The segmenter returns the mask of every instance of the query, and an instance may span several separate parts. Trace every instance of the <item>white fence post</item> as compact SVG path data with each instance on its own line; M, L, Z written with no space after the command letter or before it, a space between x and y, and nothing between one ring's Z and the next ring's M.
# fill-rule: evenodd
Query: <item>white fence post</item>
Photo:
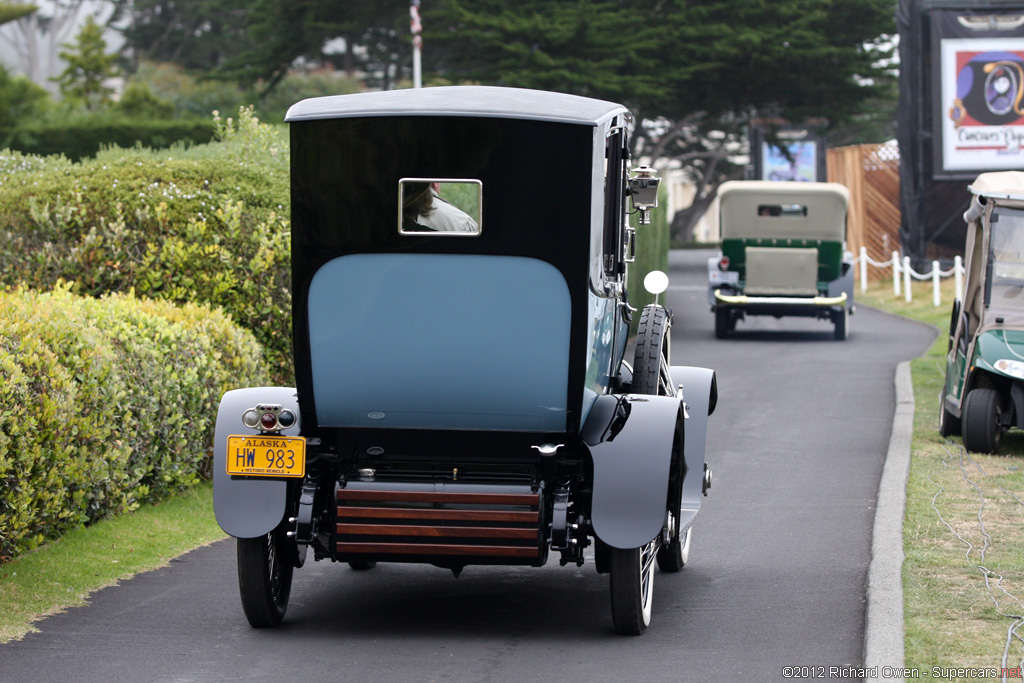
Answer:
M961 256L957 255L954 259L954 270L955 292L955 298L962 300L963 294L962 290L963 286L963 261Z
M867 278L867 267L868 263L867 250L865 246L860 246L860 271L861 289L862 293L866 292L868 287Z
M938 308L941 304L940 285L940 263L936 260L932 262L932 273L933 295L933 305Z
M912 302L910 256L904 256L902 269L903 271L903 275L904 297L906 302Z
M900 288L900 272L899 257L897 252L893 250L892 255L893 279L894 296L899 297L901 293Z

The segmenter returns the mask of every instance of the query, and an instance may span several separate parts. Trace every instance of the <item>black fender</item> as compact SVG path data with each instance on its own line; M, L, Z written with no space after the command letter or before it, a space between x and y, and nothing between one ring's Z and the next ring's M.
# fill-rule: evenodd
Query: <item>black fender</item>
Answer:
M229 535L241 538L254 538L268 533L279 525L286 513L288 501L288 482L280 479L239 478L227 474L227 436L232 435L252 435L253 431L243 425L241 418L244 412L260 403L276 403L290 409L296 416L300 416L295 388L279 387L260 387L234 390L224 394L220 402L215 429L213 472L215 516L220 527ZM301 432L301 417L292 427L281 432L285 435L298 436Z
M702 500L710 483L710 472L707 476L708 487L705 486L706 441L708 418L715 410L718 398L717 379L713 369L687 366L671 366L670 371L675 385L688 413L684 433L684 457L685 467L679 524L680 531L685 531L691 524L699 511Z
M666 521L667 499L674 438L683 423L683 403L676 397L645 395L623 395L608 394L599 397L593 406L580 434L592 458L594 474L592 495L591 522L595 536L609 546L624 549L636 548L647 544L661 532Z

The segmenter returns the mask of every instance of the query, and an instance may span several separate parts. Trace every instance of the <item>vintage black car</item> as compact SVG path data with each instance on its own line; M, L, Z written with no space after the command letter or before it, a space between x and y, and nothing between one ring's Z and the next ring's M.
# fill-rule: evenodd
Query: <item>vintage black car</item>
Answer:
M713 370L670 365L670 312L660 304L633 310L626 296L626 270L634 244L628 198L643 222L656 201L657 180L650 168L629 169L628 111L618 104L556 93L487 87L446 87L317 98L297 103L287 114L291 134L293 331L296 387L246 388L224 394L216 423L214 500L217 521L236 541L243 612L254 627L274 626L285 616L293 571L311 556L367 570L379 562L429 563L459 573L466 565L544 565L553 553L563 565L593 558L597 571L610 574L613 623L619 633L640 634L650 621L654 563L664 572L678 572L687 560L691 527L712 479L705 460L706 425L718 397ZM631 317L640 316L633 366L624 360Z

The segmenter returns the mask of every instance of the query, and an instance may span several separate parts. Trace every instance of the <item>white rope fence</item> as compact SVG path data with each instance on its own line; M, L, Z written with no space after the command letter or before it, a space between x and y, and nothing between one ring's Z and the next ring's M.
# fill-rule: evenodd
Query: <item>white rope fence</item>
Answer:
M859 264L861 291L866 293L868 284L867 269L868 264L878 268L892 268L894 296L899 297L901 293L901 283L904 297L906 302L912 302L911 278L921 281L931 279L933 286L933 304L937 307L941 305L940 286L940 279L953 276L955 281L956 298L962 298L964 267L962 257L955 256L953 268L945 271L941 269L938 261L932 261L931 270L923 274L918 273L910 266L910 256L904 256L901 261L899 253L893 250L891 259L879 262L872 259L868 256L866 247L861 246L860 255L852 261Z

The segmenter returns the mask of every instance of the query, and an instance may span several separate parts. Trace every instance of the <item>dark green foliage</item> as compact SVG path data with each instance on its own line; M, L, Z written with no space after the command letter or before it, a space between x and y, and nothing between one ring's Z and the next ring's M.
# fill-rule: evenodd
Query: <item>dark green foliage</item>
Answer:
M170 119L174 113L174 106L171 102L158 98L145 83L133 82L126 86L120 98L114 106L114 110L126 118L137 119Z
M42 88L23 76L12 76L5 67L0 66L0 141L6 138L18 124L41 114L49 99L48 93Z
M80 163L34 162L32 157L0 157L0 283L48 289L61 279L74 282L75 292L93 295L133 290L139 295L181 303L196 302L222 307L237 323L252 331L267 350L268 369L279 383L291 383L289 206L287 164L268 155L253 162L229 157L233 148L225 143L220 158L197 160L155 159L143 152L109 155ZM249 159L258 159L251 149Z
M137 120L107 115L59 121L45 121L20 125L8 138L5 147L28 154L48 155L62 154L73 160L78 160L95 155L101 148L115 146L129 148L139 145L152 148L168 147L177 142L185 142L195 144L209 142L213 137L213 124L207 120Z
M0 563L78 526L129 510L190 486L209 473L216 405L225 390L267 382L257 343L222 314L193 304L182 307L121 294L102 299L75 296L62 284L48 294L29 291L0 292Z
M211 71L252 45L244 26L252 19L253 3L248 0L190 0L186 2L162 0L134 0L132 7L133 20L122 31L129 47L139 59L157 62L172 62L193 71Z

